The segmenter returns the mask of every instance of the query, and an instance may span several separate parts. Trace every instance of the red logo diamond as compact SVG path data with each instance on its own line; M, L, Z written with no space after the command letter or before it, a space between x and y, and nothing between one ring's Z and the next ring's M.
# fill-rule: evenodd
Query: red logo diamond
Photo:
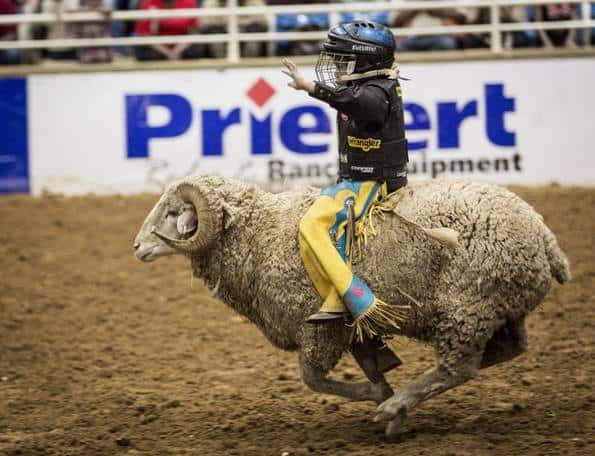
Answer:
M263 78L259 78L256 82L246 93L246 94L254 103L260 107L267 103L270 98L276 93L275 89L265 80Z

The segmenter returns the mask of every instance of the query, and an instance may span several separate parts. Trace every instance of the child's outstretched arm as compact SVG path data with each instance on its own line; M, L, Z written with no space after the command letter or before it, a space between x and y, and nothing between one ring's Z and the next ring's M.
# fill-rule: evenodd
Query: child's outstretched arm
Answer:
M307 81L301 76L295 63L289 59L285 58L281 61L286 68L281 71L292 79L287 85L297 90L303 90L312 95L315 90L315 83L312 81Z
M300 74L295 63L289 59L285 58L282 61L286 68L281 71L292 79L287 85L297 90L304 90L311 96L328 104L339 111L361 121L381 123L385 121L388 114L389 106L387 97L383 90L377 87L371 86L361 90L346 86L335 87L331 87L315 81L306 81Z

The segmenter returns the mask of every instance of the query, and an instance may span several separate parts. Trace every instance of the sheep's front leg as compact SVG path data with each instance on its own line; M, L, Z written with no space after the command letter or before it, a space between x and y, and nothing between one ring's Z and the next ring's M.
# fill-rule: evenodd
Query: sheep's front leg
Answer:
M354 401L373 401L379 403L391 396L393 392L383 375L376 384L369 381L357 382L352 383L333 380L327 377L327 372L306 363L301 363L300 366L302 379L307 386L314 391L322 393L336 395L344 397Z
M322 325L304 325L303 330L303 336L299 358L301 377L305 384L314 391L322 393L341 396L356 401L373 401L380 403L392 395L392 389L380 373L373 383L369 381L361 382L343 382L330 379L327 376L350 346L350 330L341 322L338 323L329 323Z
M463 365L460 369L448 369L440 364L436 367L418 377L413 381L402 388L396 391L394 395L385 401L378 408L374 421L390 420L386 429L386 435L390 437L398 433L401 429L407 417L407 414L420 403L437 395L449 389L459 385L475 377L477 370L478 359L475 359Z

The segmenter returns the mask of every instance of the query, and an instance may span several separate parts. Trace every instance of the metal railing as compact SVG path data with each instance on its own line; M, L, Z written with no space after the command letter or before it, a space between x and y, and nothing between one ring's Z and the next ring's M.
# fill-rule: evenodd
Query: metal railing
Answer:
M567 0L563 3L580 5L581 19L550 22L523 22L501 23L501 9L507 7L554 4L561 2L554 0L474 0L404 1L355 3L309 4L280 6L240 7L237 0L229 0L226 8L113 11L110 17L110 21L134 21L143 19L227 17L227 33L200 35L142 36L99 38L70 38L41 40L23 39L16 41L0 41L0 49L32 49L73 48L105 46L132 46L177 43L227 43L227 59L231 64L240 60L239 46L241 42L260 42L322 40L326 37L326 31L259 32L249 33L240 32L239 17L251 15L261 15L267 17L270 24L274 24L275 17L280 14L329 13L331 23L338 22L339 13L358 12L424 10L451 8L490 8L490 23L484 24L456 25L406 28L396 28L392 30L396 36L437 35L459 33L490 33L490 48L493 53L500 53L503 49L502 33L508 32L532 30L579 29L595 29L595 20L591 19L591 2L584 0ZM0 25L17 24L44 24L56 22L72 23L94 21L106 21L105 16L97 12L73 12L61 14L42 13L36 14L0 15Z

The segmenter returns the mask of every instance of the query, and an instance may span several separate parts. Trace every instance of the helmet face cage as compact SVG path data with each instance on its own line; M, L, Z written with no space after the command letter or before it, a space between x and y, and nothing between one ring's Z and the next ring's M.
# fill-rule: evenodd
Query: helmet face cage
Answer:
M332 87L336 87L344 84L341 80L341 76L352 74L354 72L356 64L356 55L352 54L335 53L322 50L315 67L315 70L317 81Z

